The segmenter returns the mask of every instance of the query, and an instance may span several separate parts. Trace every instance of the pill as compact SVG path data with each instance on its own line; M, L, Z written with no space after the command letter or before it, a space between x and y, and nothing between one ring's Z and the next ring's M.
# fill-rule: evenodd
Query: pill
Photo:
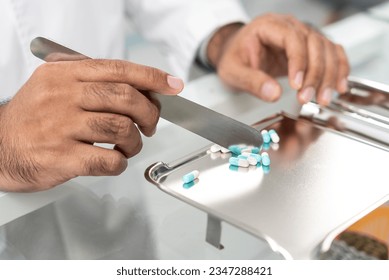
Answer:
M270 143L271 141L271 139L268 131L266 130L262 130L261 132L264 143Z
M271 147L269 143L264 143L262 147L262 149L266 151L270 149L270 147Z
M210 158L213 160L215 160L221 157L221 154L219 152L215 153L210 152L212 153L210 153Z
M222 147L221 148L221 153L226 154L226 153L230 153L231 151L229 149Z
M221 149L222 147L216 144L215 144L210 147L210 151L213 153L217 153L217 152L221 151Z
M235 154L238 155L240 155L242 150L242 147L241 147L237 145L232 145L228 147L229 151L230 151Z
M249 168L245 168L232 165L230 165L229 168L229 170L237 172L246 173L249 171Z
M258 154L260 152L260 148L258 147L248 147L241 150L242 155L244 153L249 153Z
M256 158L250 156L240 155L237 157L240 159L244 159L248 161L249 165L253 165L251 166L257 165L258 162L257 162Z
M277 133L274 129L270 129L272 130L268 130L270 131L268 132L273 143L279 143L280 139Z
M265 166L269 166L270 164L271 163L270 158L267 152L263 152L261 155L262 159L262 165Z
M257 154L250 153L244 152L246 153L242 153L242 155L248 157L252 157L256 159L257 163L260 163L261 161L261 155Z
M229 163L234 166L244 167L248 167L249 166L249 162L248 161L244 159L240 159L236 157L232 157L229 159Z
M184 183L188 183L194 181L197 177L198 179L199 173L199 171L197 170L195 170L187 174L185 174L182 178L182 179Z

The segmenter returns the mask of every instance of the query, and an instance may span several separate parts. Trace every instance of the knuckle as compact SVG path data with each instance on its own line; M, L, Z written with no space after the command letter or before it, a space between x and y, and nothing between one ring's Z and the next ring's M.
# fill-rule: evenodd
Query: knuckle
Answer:
M316 32L310 32L308 36L310 41L314 44L315 47L319 47L321 49L323 48L325 43L324 44L324 39L322 35Z
M133 133L133 123L128 118L124 117L120 117L120 118L116 120L116 129L117 133L116 135L120 137L130 137Z
M120 116L116 116L111 118L107 122L111 124L111 128L110 133L111 134L116 137L127 137L131 136L132 132L132 126L129 119L125 117Z
M94 100L99 100L102 104L111 103L109 96L107 95L107 91L113 87L110 83L98 84L100 83L88 83L84 90L85 95L84 93L85 98L83 102L87 103L91 98L96 99Z
M119 175L121 173L125 170L127 166L127 162L121 154L117 152L113 153L109 156L105 157L99 156L92 157L89 161L86 162L84 168L86 169L86 173L89 174L115 175Z
M346 65L348 68L348 61L346 53L343 46L342 46L338 44L336 45L335 45L337 53L338 53L338 59L340 63Z
M286 14L285 17L285 19L289 22L293 24L295 23L297 19L292 15L290 14Z
M136 141L137 141L134 147L131 151L131 154L127 156L130 157L132 157L139 153L142 150L143 146L143 142L141 138L142 137L138 137Z
M119 101L124 103L125 104L130 105L134 105L135 101L136 103L136 99L135 97L138 91L129 85L125 84L119 84L115 92L116 97L120 100Z
M56 63L48 62L40 65L35 69L35 73L39 75L47 75L48 71L49 73L56 69Z
M128 73L128 66L124 61L116 60L107 60L108 66L111 71L117 75L122 77L127 75Z
M123 116L109 116L111 117L106 117L92 118L88 120L88 124L91 129L95 132L102 135L107 135L116 139L119 137L123 137L130 136L132 131L131 121L127 118Z
M111 175L118 175L122 173L126 168L128 163L127 162L121 154L117 153L114 153L107 161L107 162L109 166L109 170L108 170Z
M153 103L149 102L148 102L150 110L149 108L148 112L149 110L150 123L152 126L156 126L158 122L160 116L160 112L159 110Z
M164 83L164 79L161 71L156 68L152 67L145 67L145 73L146 75L149 79L152 84L154 84L159 85Z

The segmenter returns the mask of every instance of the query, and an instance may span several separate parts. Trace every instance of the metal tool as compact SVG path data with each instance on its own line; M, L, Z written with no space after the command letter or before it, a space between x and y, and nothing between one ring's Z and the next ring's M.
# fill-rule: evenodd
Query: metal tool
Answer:
M234 144L242 144L260 146L263 141L260 132L252 127L186 99L179 96L170 96L159 94L154 94L155 98L160 102L161 108L161 117L207 139L224 147L227 147ZM37 37L31 41L31 50L34 55L48 62L70 60L77 60L88 59L89 57L42 37Z

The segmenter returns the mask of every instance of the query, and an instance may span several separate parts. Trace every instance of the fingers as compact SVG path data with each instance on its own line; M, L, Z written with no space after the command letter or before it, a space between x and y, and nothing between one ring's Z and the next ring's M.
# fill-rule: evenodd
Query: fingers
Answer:
M156 68L146 66L133 63L127 61L119 60L86 59L88 60L69 62L67 63L74 64L72 68L75 75L80 81L89 82L111 82L128 84L140 90L148 90L166 94L177 94L182 91L184 85L182 80L176 77L170 75L163 71Z
M327 59L324 60L324 66L325 68L317 96L317 102L322 105L326 106L330 104L337 82L337 65L335 61L337 57L335 47L332 43L325 39L324 44L324 55Z
M88 111L99 112L106 112L124 115L130 118L133 122L137 124L142 133L147 136L151 136L154 134L157 123L159 119L159 110L156 105L143 94L134 88L126 84L110 83L80 83L80 87L78 89L79 93L77 94L81 108Z
M298 90L298 101L303 104L308 102L316 96L317 102L322 105L328 105L331 101L332 95L335 90L341 93L347 92L347 77L350 71L347 57L342 47L333 43L315 29L304 24L294 18L289 16L267 15L261 19L262 23L258 23L258 34L260 39L264 45L273 48L283 49L286 55L288 68L288 76L290 84L294 89ZM277 72L282 74L282 71Z
M303 104L309 102L318 92L319 86L325 70L324 66L325 62L325 58L324 54L325 48L324 43L320 35L313 33L307 38L308 51L308 55L307 59L308 63L308 67L304 74L305 78L303 82L302 89L298 93L298 100Z
M132 120L125 116L114 114L102 113L84 112L80 117L80 123L74 137L77 140L89 143L107 143L116 144L115 149L122 153L127 159L139 153L142 147L142 141L141 136L136 126Z
M222 79L228 84L239 90L247 91L253 95L258 97L265 101L273 102L279 99L282 91L281 87L275 80L265 73L261 71L236 64L233 68L225 68L225 70L219 73Z
M258 31L260 39L266 46L270 46L271 48L282 49L286 53L288 68L288 73L290 84L296 91L302 87L308 65L308 51L306 39L306 34L308 33L308 29L297 23L292 17L275 15L270 14L260 19L258 26Z
M73 154L69 156L72 161L68 168L69 168L69 173L74 174L74 176L115 176L120 174L126 169L128 164L125 156L120 152L116 150L107 149L95 146L92 146L87 144L79 143L74 146L72 152Z
M339 93L343 94L347 92L348 90L348 82L347 77L349 76L350 70L350 66L348 62L346 53L341 45L335 45L336 57L337 55L338 63L337 65L338 73L336 80L336 87Z
M312 31L308 36L308 66L302 88L298 93L298 100L303 104L312 100L315 95L318 103L324 106L329 105L332 99L334 91L336 90L341 93L346 92L348 88L347 81L347 77L349 74L349 66L346 55L342 47L334 44L322 35Z

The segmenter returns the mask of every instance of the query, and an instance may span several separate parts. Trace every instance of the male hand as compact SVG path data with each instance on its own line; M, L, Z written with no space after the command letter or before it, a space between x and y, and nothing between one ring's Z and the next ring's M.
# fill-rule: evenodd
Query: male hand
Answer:
M343 48L339 45L333 43L320 33L290 16L268 14L255 19L247 25L237 24L228 25L219 29L211 39L207 49L208 58L210 62L216 69L221 79L230 86L239 90L246 91L266 101L276 101L281 95L281 87L274 77L288 75L290 86L298 91L297 96L299 102L303 104L308 102L315 96L319 104L326 105L330 103L334 90L344 94L347 90L347 77L349 73L349 64Z
M88 59L79 61L69 61L46 63L39 67L9 103L0 107L0 189L7 191L36 191L50 188L77 176L90 175L94 176L119 174L127 168L127 159L138 153L142 147L141 132L147 136L153 135L159 118L159 108L142 91L153 91L165 94L177 94L183 89L183 81L157 69L119 60L99 60ZM94 142L115 144L115 149L107 149L95 146Z

